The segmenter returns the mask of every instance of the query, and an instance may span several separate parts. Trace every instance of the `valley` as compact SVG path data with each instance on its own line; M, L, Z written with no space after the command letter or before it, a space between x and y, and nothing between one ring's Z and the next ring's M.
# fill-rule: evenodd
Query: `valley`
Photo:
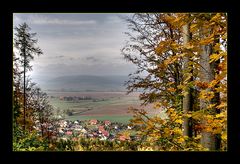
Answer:
M132 118L132 114L129 110L130 107L139 108L143 108L151 114L157 114L161 111L154 109L152 105L145 106L141 106L141 102L138 97L140 93L139 92L135 92L128 95L124 92L48 92L50 104L54 107L55 114L59 115L61 112L66 120L87 120L92 119L103 120L107 120L119 122L124 123L128 123L130 118Z

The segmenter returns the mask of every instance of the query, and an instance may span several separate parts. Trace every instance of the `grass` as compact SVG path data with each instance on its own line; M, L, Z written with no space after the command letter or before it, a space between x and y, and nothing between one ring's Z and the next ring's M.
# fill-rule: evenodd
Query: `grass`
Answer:
M71 102L59 100L58 98L52 98L50 99L50 103L56 108L60 109L61 110L74 109L78 109L79 111L84 110L87 108L95 108L107 106L118 105L124 105L139 104L139 101L137 97L123 97L117 98L119 97L115 97L113 98L105 99L104 101L100 101L94 102L91 100L81 100L78 102Z

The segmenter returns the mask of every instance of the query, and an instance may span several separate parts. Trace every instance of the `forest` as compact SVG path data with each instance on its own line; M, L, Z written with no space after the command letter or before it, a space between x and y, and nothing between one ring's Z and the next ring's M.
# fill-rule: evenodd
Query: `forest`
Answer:
M227 13L136 13L124 20L130 31L125 33L128 40L119 52L126 61L136 66L137 70L129 74L128 80L125 84L128 94L141 89L139 99L143 102L141 109L129 107L133 115L130 124L126 126L117 123L92 121L85 123L75 123L63 122L62 118L55 117L53 107L49 102L47 94L26 74L32 70L31 61L36 60L38 56L46 55L38 45L37 33L33 33L27 23L20 24L14 28L13 63L13 151L20 151L227 151ZM163 110L166 114L166 118L158 115L150 117L143 107L150 104L154 104L152 110ZM68 137L62 139L59 130L63 128L79 127L80 131L75 133L64 131ZM109 134L114 131L114 137ZM96 135L103 137L88 137Z

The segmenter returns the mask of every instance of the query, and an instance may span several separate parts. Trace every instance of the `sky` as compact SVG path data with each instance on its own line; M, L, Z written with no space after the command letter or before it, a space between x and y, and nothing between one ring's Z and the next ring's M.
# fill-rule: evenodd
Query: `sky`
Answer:
M128 32L127 23L121 18L127 16L131 16L131 14L116 13L108 14L99 13L97 14L85 14L81 13L77 14L59 14L17 13L13 13L13 23L14 27L19 25L21 23L25 22L31 27L31 32L37 32L36 38L38 39L38 46L43 50L43 55L34 57L36 58L30 63L33 65L33 69L30 74L31 78L36 82L40 82L42 80L49 80L58 76L77 75L127 75L135 71L136 67L131 63L124 60L120 50L128 39L124 32Z

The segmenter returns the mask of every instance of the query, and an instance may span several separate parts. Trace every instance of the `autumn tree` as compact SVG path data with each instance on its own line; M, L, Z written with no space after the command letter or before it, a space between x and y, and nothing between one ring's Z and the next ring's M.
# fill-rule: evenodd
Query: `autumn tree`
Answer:
M127 19L128 24L129 22L129 27L132 31L132 33L125 33L130 37L130 41L122 48L122 54L124 55L125 59L131 62L137 66L137 71L129 75L130 79L127 83L127 89L131 92L137 89L144 89L143 93L140 95L140 99L144 101L145 104L160 101L167 106L168 103L178 109L180 109L182 98L178 93L181 92L177 87L182 80L182 66L183 60L177 57L175 52L176 46L183 40L180 40L181 35L181 31L178 29L174 29L170 24L165 21L165 15L156 13L154 14L142 14L134 14L132 18Z
M129 27L132 31L132 35L128 33L130 40L122 50L123 54L127 60L137 65L138 69L130 78L127 84L130 92L141 87L145 90L139 97L146 103L151 103L155 102L155 107L159 107L166 110L167 118L155 117L150 118L144 111L134 110L135 114L133 123L141 126L142 135L147 136L151 141L157 142L161 141L160 149L183 150L218 150L221 145L221 150L225 149L224 144L226 140L226 82L226 35L226 13L192 13L188 14L184 13L165 13L163 14L134 14L133 17L127 20ZM220 146L219 138L224 139ZM145 76L140 75L144 70ZM184 129L184 133L180 132Z
M35 127L36 126L40 127L41 134L43 138L47 138L49 140L52 135L56 135L56 133L58 125L58 120L60 119L55 118L53 112L53 108L50 104L48 99L48 95L44 92L39 87L35 86L33 88L32 86L31 102L31 107L33 110L32 116L34 117L34 120L36 123Z
M26 72L31 70L32 66L30 65L30 61L34 59L34 55L39 55L43 54L41 49L36 45L37 43L37 39L33 38L36 36L36 33L30 33L30 28L26 23L22 23L24 24L21 24L17 27L15 27L14 44L14 48L16 48L19 56L19 62L20 62L23 69L23 92L23 99L24 115L23 113L24 119L23 129L25 130L26 122L26 88L25 84L26 78Z
M202 136L201 141L202 145L210 150L219 150L221 145L221 137L220 133L223 127L212 127L212 123L218 124L215 117L220 115L221 111L225 112L221 106L219 107L220 104L225 104L225 101L227 101L220 97L220 93L226 96L226 93L220 88L224 86L225 89L226 85L225 81L226 75L226 71L219 71L223 69L222 65L226 68L226 33L226 26L227 28L226 19L226 13L212 13L206 14L196 15L196 20L198 28L200 42L199 43L200 48L199 57L199 62L200 66L199 73L199 78L201 82L205 87L203 87L200 93L200 108L205 114L201 122L202 128Z

